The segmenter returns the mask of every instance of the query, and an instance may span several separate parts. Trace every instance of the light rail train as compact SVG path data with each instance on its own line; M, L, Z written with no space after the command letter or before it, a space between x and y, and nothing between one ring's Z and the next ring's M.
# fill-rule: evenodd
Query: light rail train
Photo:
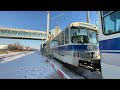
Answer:
M56 58L61 61L65 63L67 63L75 66L79 66L81 64L88 65L92 65L100 69L100 54L99 50L98 35L98 28L94 25L88 23L82 22L74 22L70 24L63 30L62 30L60 34L56 36L53 40L49 41L48 41L45 43L43 45L47 53L46 55L50 55L49 54L53 57Z
M97 14L98 12L99 22L99 45L100 51L101 55L100 53L101 61L100 59L101 63L101 72L104 80L105 79L120 79L120 11L98 11Z

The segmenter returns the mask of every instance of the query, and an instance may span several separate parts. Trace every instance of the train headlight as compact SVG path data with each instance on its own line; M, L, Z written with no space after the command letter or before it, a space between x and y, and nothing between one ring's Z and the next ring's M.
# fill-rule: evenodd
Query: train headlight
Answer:
M93 49L93 46L87 46L87 49Z
M98 56L100 56L100 52L98 52Z
M100 59L100 52L98 52L98 59Z

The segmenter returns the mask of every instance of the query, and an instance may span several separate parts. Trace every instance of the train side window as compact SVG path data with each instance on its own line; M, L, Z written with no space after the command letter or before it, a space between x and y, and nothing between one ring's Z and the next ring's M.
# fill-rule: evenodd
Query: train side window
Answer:
M61 35L61 45L64 45L64 31Z
M55 42L56 46L58 46L58 37L56 37Z
M50 48L52 48L52 40L50 43Z
M56 46L56 38L54 38L54 46Z
M58 47L60 45L59 38L59 34L58 37Z
M62 32L60 35L60 45L62 45Z
M56 46L55 41L55 37L54 39L53 42L54 40L53 45Z
M65 31L65 44L68 44L69 42L69 29L68 27Z
M54 41L54 40L53 38L52 44L53 48L55 46Z
M59 34L58 39L58 45L61 45L61 34Z
M59 45L57 43L57 36L55 39L55 46Z
M103 16L104 24L104 33L107 34L113 34L119 32L120 32L120 11L115 11L117 12L113 12L105 16Z

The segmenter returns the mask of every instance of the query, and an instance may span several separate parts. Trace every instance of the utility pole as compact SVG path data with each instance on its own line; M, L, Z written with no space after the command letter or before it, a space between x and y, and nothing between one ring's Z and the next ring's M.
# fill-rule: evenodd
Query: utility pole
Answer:
M87 22L88 23L90 23L90 19L89 12L89 11L86 12Z
M49 26L50 18L50 11L47 11L48 15L47 13L47 39L48 41L49 29L50 24Z

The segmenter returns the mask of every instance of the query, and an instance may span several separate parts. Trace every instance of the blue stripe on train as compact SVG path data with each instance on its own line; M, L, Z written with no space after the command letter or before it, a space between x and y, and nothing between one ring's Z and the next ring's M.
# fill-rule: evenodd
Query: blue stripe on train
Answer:
M100 53L109 53L120 54L120 52L108 52L104 51L106 52L100 51Z
M53 50L62 50L66 51L73 50L77 51L82 50L88 50L87 47L89 45L66 45L68 46L63 46L54 48ZM99 47L95 45L91 45L94 47L94 50L98 50L99 48Z
M120 38L113 38L115 39L111 39L99 41L99 44L100 50L120 50Z

